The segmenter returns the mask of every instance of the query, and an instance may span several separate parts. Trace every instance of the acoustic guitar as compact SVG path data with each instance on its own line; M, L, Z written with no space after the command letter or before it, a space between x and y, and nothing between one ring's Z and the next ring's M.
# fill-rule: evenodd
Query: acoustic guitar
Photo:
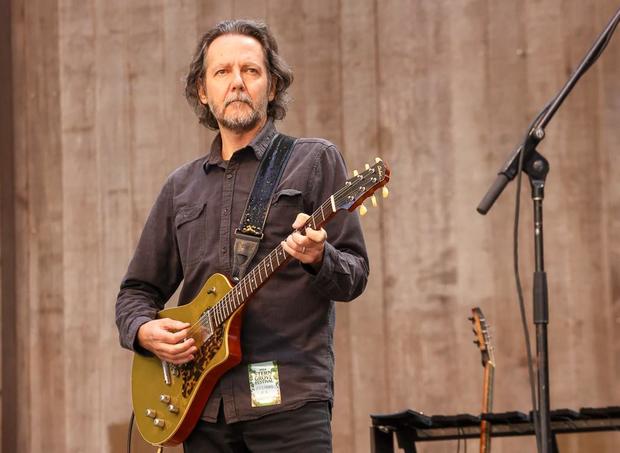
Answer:
M493 392L493 386L495 366L495 361L493 349L490 340L490 336L486 320L480 308L476 307L472 309L472 317L469 318L473 325L473 330L476 337L474 342L479 348L481 355L482 365L484 369L483 387L482 410L483 414L492 412ZM491 449L491 424L486 420L482 420L480 430L480 453L490 453Z
M244 306L255 292L281 267L291 258L279 244L234 286L223 274L213 274L206 282L194 300L183 306L165 309L158 313L158 318L169 318L192 324L187 338L193 338L198 349L193 360L180 366L162 361L155 356L134 353L131 378L132 402L137 426L141 435L148 443L158 446L181 444L188 436L197 422L208 398L219 379L230 369L240 363L242 355L240 340L242 317ZM313 213L304 226L319 229L325 224L340 210L354 211L359 205L362 216L366 210L362 202L372 195L372 203L377 204L373 192L382 187L383 197L387 196L386 184L389 180L390 170L379 158L372 167L367 164L365 171L348 179L343 187L331 196Z

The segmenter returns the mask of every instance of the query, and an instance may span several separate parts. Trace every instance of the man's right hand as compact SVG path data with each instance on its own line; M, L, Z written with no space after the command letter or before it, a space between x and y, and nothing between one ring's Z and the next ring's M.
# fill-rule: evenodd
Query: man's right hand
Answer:
M194 355L197 351L193 338L186 338L189 332L190 324L167 318L151 320L138 328L137 337L138 341L141 346L154 354L163 361L178 365L188 362L194 359Z

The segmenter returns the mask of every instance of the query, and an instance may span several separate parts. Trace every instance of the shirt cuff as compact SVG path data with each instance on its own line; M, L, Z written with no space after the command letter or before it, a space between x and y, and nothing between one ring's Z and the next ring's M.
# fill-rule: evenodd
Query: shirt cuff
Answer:
M151 355L151 353L140 345L137 338L137 333L140 327L153 319L145 316L140 316L133 320L128 330L126 340L126 344L134 351L143 354L147 355Z
M330 289L337 287L334 272L343 273L343 269L337 265L339 259L338 250L328 242L325 242L323 258L320 269L317 272L312 266L305 264L302 265L305 270L314 276L313 283L314 287L321 288L324 293L326 289L329 294Z

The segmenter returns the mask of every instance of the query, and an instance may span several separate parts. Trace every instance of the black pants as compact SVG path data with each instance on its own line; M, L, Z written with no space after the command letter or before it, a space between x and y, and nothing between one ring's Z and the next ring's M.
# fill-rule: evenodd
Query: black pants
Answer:
M226 424L223 418L223 411L220 407L217 423L211 423L200 420L193 431L184 444L184 453L332 453L331 412L328 401L309 402L298 409L265 416L255 420Z

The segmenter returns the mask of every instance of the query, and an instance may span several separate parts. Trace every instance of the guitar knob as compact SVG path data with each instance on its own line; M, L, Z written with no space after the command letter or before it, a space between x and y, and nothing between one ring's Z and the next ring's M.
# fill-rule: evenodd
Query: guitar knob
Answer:
M147 417L151 418L155 418L156 416L156 411L152 409L148 408L150 409L146 409L145 414Z
M161 394L160 397L160 402L167 404L170 403L171 399L169 395Z
M169 404L168 407L169 412L176 414L180 413L179 412L179 408L172 404Z
M164 428L165 424L165 422L164 420L159 418L155 418L153 421L153 424L158 427L163 428Z

